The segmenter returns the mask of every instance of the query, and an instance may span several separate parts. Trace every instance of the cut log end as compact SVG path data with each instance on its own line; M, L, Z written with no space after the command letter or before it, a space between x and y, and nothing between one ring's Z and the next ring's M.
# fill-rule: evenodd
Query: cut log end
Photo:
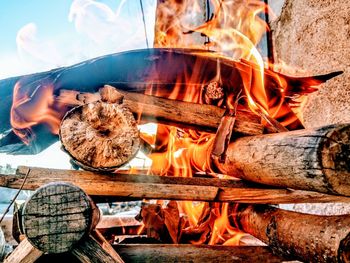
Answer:
M334 129L327 133L323 141L320 153L320 157L322 162L322 169L330 188L334 190L334 192L345 195L350 196L350 133L350 129L349 125L342 125Z
M96 101L85 105L79 106L68 112L62 121L60 129L60 137L64 150L68 152L76 163L83 168L89 170L102 170L111 171L124 164L136 155L140 145L139 133L136 122L132 114L127 107L122 104L109 103L100 101Z
M49 253L60 253L68 251L88 234L93 227L98 223L99 217L99 212L95 205L91 202L90 198L78 187L64 183L50 184L38 189L26 203L23 210L23 230L29 241L33 246L42 251Z
M307 190L340 195L350 196L350 124L337 124L322 127L264 135L240 138L231 143L228 148L226 158L224 163L215 162L215 164L221 172L247 180L264 184L302 190Z

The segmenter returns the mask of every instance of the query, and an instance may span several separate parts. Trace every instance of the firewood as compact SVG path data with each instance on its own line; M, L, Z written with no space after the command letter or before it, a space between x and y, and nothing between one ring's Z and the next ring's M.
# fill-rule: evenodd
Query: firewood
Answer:
M77 107L68 112L63 119L60 128L60 137L63 148L73 159L75 163L87 170L100 170L111 171L122 165L134 157L139 149L140 143L139 132L137 128L136 122L131 112L123 104L119 104L121 97L112 97L114 95L102 93L102 101L98 101Z
M322 216L298 213L260 205L239 205L232 213L232 217L233 221L237 222L239 228L265 242L277 254L296 258L304 262L349 262L350 258L350 215L332 216Z
M284 258L273 254L268 247L258 246L220 246L198 245L193 245L183 244L179 245L161 244L128 244L124 245L119 244L114 246L116 250L126 262L194 262L198 263L205 262L254 262L289 262Z
M210 132L216 132L222 118L225 114L225 109L212 105L200 104L176 100L172 100L154 96L137 93L129 92L113 87L109 85L105 85L105 87L99 91L109 93L113 90L115 91L113 95L117 97L124 96L123 104L135 114L141 117L141 122L154 122L186 128ZM248 110L238 110L234 127L233 132L239 135L255 135L262 134L264 127L260 122L261 118ZM73 105L78 105L87 102L91 103L100 100L102 96L97 93L83 93L79 95L77 100L72 100L66 103ZM68 93L72 93L72 97L76 97L76 95L73 96L74 91L63 91L66 97Z
M16 84L21 87L17 93L21 99L23 118L27 120L28 107L34 103L40 101L40 94L49 87L53 87L55 96L62 89L86 92L96 92L101 85L108 84L119 86L122 90L134 91L142 93L150 89L161 92L160 96L168 97L172 92L175 86L179 88L179 100L183 99L184 91L190 87L199 92L202 85L219 78L226 93L232 92L235 87L241 87L243 82L242 77L250 78L257 74L256 66L242 61L233 61L206 50L160 48L156 49L133 50L92 59L72 66L55 69L50 71L0 80L0 115L3 119L0 123L0 151L8 153L25 154L36 154L51 145L57 138L52 136L46 126L41 124L32 127L37 136L31 137L28 145L24 145L13 132L8 133L12 128L10 121L10 114L13 101L13 91ZM302 78L296 78L265 70L264 78L269 95L279 104L282 98L285 103L280 108L282 112L287 112L281 118L287 115L295 118L295 114L290 110L289 103L294 103L293 98L303 95L315 90L316 86L339 74L339 72L332 73L327 75ZM284 93L280 94L280 82L277 78L287 85L283 87ZM35 121L29 118L28 128ZM300 126L300 122L296 118L297 124L292 127ZM55 99L54 106L60 102ZM27 95L33 95L28 99ZM192 74L194 72L201 74Z
M24 239L16 248L4 261L4 263L34 263L38 258L44 254L42 251L32 246L32 244L27 240L29 239Z
M247 180L264 184L288 188L308 190L327 193L350 196L350 124L332 125L319 128L301 130L265 135L240 138L236 140L229 145L224 163L217 162L216 165L221 172Z
M15 260L25 251L27 255L34 254L37 258L44 253L51 254L70 252L78 258L82 262L94 262L98 263L107 262L118 262L122 263L123 261L101 234L95 228L99 220L100 216L99 210L89 197L79 188L70 184L59 182L57 183L51 183L40 188L27 200L23 208L21 218L23 231L26 237L9 257Z
M28 173L28 177L27 181L24 185L23 189L28 190L34 190L43 185L50 182L61 181L74 184L81 188L89 195L102 197L105 202L116 197L120 197L119 200L131 200L147 198L152 199L193 200L223 202L231 201L245 203L267 203L271 204L282 203L345 202L350 202L350 198L341 196L323 194L315 192L298 190L273 188L237 180L209 178L189 178L127 174L104 174L86 171L61 170L27 167L19 167L16 175L0 175L0 185L11 188L17 188L21 186L25 174Z
M98 208L93 203L87 195L79 188L69 184L63 183L50 184L38 189L24 205L22 217L23 230L30 243L40 250L49 253L60 253L70 251L91 229L95 227L100 217Z

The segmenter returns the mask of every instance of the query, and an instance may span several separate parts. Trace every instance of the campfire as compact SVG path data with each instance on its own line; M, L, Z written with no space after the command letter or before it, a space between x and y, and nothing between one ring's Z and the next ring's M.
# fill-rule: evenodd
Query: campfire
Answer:
M36 190L16 215L20 244L8 258L8 262L17 262L17 258L32 257L34 261L45 253L55 254L69 251L82 262L88 257L96 257L102 262L117 262L162 254L163 244L181 244L173 254L163 257L163 261L170 260L191 248L196 255L209 253L215 258L236 256L241 260L280 262L286 258L317 262L347 262L349 258L349 215L335 216L319 216L288 211L278 208L277 204L306 203L350 202L350 124L338 124L305 129L302 123L301 106L308 95L318 90L322 84L343 72L336 71L314 76L295 76L277 70L281 65L264 59L257 47L269 27L261 16L270 9L262 1L210 1L213 15L198 23L191 18L203 11L201 6L190 1L159 1L157 9L154 48L128 51L104 56L74 65L45 72L2 80L0 85L4 98L0 105L0 114L9 118L0 124L0 132L4 135L0 141L1 150L9 153L34 154L42 151L59 138L63 149L70 157L75 170L59 170L20 166L15 175L0 175L0 185L12 188ZM143 200L143 205L137 217L128 222L108 220L99 213L96 202ZM143 152L152 162L150 167L125 167L139 152ZM117 242L120 237L125 241L144 236L156 244L122 245ZM156 133L143 132L139 127L147 123L157 124ZM174 18L174 9L179 14Z

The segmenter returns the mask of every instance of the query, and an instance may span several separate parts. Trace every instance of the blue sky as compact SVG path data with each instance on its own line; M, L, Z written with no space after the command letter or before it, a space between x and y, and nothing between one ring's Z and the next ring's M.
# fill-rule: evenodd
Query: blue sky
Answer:
M15 75L45 70L55 67L72 64L88 58L129 49L146 47L139 1L135 0L101 0L97 1L89 0L0 0L0 79ZM148 38L152 38L153 33L154 13L156 0L143 0L146 14ZM16 40L18 35L22 36L23 41L19 44ZM68 18L74 7L74 15L70 22Z

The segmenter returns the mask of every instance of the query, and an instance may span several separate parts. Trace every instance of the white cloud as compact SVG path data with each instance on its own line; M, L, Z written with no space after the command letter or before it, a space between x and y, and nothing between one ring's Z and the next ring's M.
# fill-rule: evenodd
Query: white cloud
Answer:
M41 24L29 23L23 26L17 33L16 41L17 45L17 53L1 55L0 64L0 79L7 77L24 74L43 71L58 67L74 64L90 58L117 52L141 48L145 48L146 44L141 12L137 1L130 1L122 0L117 10L114 10L106 4L91 0L74 0L71 5L69 14L67 14L68 19L72 24L76 30L76 34L69 34L65 32L57 32L55 37L46 37L40 33L40 28L46 26ZM147 33L150 43L153 43L156 0L143 0L146 22Z

